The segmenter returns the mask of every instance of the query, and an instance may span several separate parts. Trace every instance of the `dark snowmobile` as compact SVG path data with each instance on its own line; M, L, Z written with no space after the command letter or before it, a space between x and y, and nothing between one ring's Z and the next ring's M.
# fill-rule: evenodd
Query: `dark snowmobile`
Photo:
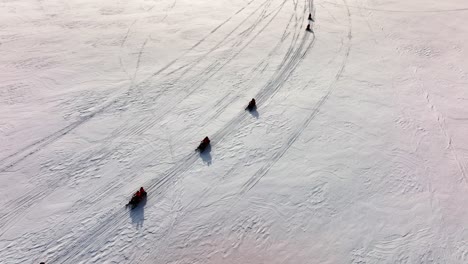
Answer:
M252 99L249 103L247 107L246 106L245 110L252 111L256 109L256 103L255 99Z
M132 197L128 204L126 205L127 207L130 206L132 210L133 209L136 208L140 203L141 202L146 199L147 195L147 192L141 186L140 190L135 193Z
M202 152L208 147L210 143L210 139L207 137L205 137L201 142L197 148L196 151Z

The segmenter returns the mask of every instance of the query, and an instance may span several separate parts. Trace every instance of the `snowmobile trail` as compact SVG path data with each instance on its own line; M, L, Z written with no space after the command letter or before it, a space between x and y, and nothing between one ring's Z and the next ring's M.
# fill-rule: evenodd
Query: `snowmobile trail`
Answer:
M352 30L351 19L351 15L349 9L347 9L348 13L349 26L348 29L348 44L340 67L333 81L330 85L326 93L317 103L308 117L300 127L290 136L286 142L286 144L282 146L280 150L273 155L264 166L257 171L243 186L239 194L244 194L255 186L268 172L272 167L287 151L296 141L305 129L307 128L318 112L319 110L327 100L332 93L345 68L349 55L351 48Z

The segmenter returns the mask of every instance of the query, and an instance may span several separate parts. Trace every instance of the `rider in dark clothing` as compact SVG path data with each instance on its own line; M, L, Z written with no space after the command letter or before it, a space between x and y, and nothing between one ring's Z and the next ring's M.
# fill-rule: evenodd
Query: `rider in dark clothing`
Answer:
M127 205L131 205L133 209L134 208L145 198L147 194L143 187L139 187L141 188L135 193L133 195L130 201Z
M250 110L249 111L253 110L256 106L256 103L255 99L252 99L249 103L246 109Z
M202 152L204 151L207 146L208 148L208 146L210 143L210 139L207 137L205 137L200 143L196 150Z

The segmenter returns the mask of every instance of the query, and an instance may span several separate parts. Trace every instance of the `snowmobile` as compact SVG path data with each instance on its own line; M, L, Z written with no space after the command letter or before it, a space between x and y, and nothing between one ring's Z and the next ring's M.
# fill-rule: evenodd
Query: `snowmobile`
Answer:
M203 152L210 143L210 139L207 137L205 137L201 142L197 148L196 151Z
M140 203L141 202L147 197L147 192L141 186L140 190L135 193L132 197L128 204L126 205L127 207L130 206L132 210L133 209L136 208Z
M255 99L252 99L249 103L247 107L246 106L245 110L252 111L256 109L256 103Z

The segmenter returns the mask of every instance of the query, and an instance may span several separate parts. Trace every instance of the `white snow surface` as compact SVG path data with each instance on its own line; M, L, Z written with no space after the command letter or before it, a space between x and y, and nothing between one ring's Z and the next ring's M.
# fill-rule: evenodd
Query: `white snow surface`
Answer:
M464 0L390 0L131 0L2 0L0 12L0 263L205 263L468 263L468 59L468 2ZM141 185L148 190L148 201L132 211L124 206ZM211 149L200 155L193 150L206 135L212 139ZM257 98L258 111L250 113L243 110L251 98ZM312 32L305 30L309 13L313 13Z

